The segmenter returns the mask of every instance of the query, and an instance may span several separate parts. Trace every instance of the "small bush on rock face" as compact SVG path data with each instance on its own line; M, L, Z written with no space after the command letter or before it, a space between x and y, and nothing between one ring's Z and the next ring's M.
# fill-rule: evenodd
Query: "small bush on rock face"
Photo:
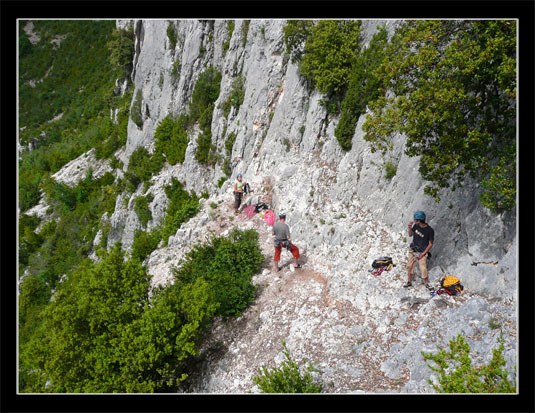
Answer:
M140 90L138 90L135 97L131 110L131 118L134 123L141 129L143 126L142 108L141 110L142 103L143 98Z
M397 171L397 166L393 163L390 161L388 161L385 165L385 169L386 173L385 176L387 179L391 179L396 175Z
M433 360L439 367L428 365L431 370L440 373L439 381L439 385L432 385L434 389L442 393L516 393L516 382L509 383L507 371L503 369L506 363L503 357L504 345L501 339L499 348L493 350L493 357L488 365L479 367L473 367L469 355L470 348L464 337L459 334L456 339L452 339L449 344L450 352L443 349L439 351L435 356L429 353L422 352L423 357L427 360ZM449 366L450 362L454 366ZM432 384L431 379L428 383Z
M269 369L263 366L258 375L253 378L254 383L258 385L263 393L320 393L322 389L322 385L314 384L311 372L314 370L310 363L303 375L300 373L299 368L296 362L290 358L290 355L285 342L283 342L284 351L283 352L286 358L282 363L280 367Z

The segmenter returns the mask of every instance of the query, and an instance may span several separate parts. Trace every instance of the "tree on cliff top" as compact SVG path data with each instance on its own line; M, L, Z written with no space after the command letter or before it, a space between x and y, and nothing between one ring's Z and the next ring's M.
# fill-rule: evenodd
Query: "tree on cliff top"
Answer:
M373 151L392 149L391 139L397 132L407 135L405 154L420 157L420 174L430 183L424 191L439 200L439 190L450 186L454 189L462 185L466 175L479 180L484 191L481 197L482 204L497 214L515 207L516 188L516 21L440 21L407 21L396 32L388 46L384 61L376 70L376 75L384 80L386 86L380 98L370 104L371 114L367 115L363 130L367 133L363 138L371 143Z

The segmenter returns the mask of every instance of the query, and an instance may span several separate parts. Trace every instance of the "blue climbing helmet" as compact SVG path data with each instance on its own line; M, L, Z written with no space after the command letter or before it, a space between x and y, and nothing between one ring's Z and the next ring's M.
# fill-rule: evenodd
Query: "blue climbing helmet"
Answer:
M414 219L416 220L420 220L425 221L426 217L425 213L422 211L416 211L414 214Z
M240 172L237 176L237 178L243 177L242 176L242 175Z

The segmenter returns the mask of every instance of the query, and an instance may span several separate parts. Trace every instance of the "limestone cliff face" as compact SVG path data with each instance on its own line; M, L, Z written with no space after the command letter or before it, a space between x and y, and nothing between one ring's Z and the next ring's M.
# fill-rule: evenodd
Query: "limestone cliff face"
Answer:
M224 174L220 165L204 166L195 161L198 130L191 135L184 164L165 165L146 192L153 195L148 229L161 224L168 201L163 188L175 177L185 184L186 189L211 194L203 203L200 212L169 238L168 246L157 249L144 261L155 285L170 282L172 269L191 246L215 233L223 234L233 226L258 229L266 261L262 272L253 279L260 290L254 304L237 321L217 322L202 352L201 375L192 377L191 392L234 393L256 391L250 379L261 367L282 360L280 341L285 340L296 359L308 359L321 369L322 381L335 383L327 392L431 392L427 380L433 377L419 351L433 351L461 333L468 337L478 362L488 362L502 331L495 328L498 323L505 332L507 368L515 378L516 348L516 210L496 217L480 205L478 184L467 180L462 189L443 193L441 204L423 194L426 183L420 178L417 159L404 155L405 137L394 136L394 149L385 155L372 153L362 137L363 116L357 124L350 152L342 151L333 133L339 118L327 115L320 103L322 96L306 86L297 68L285 55L282 20L251 20L244 46L242 42L242 20L237 20L227 51L222 46L229 36L226 21L141 20L116 22L119 27L133 26L137 37L132 77L135 93L142 93L142 128L129 120L127 146L117 154L126 170L131 153L141 145L153 151L155 128L164 117L185 111L198 77L207 66L213 65L222 73L221 90L212 118L212 143L224 153L225 138L233 131L237 135L231 154L232 177L219 189L217 182ZM302 273L290 273L286 267L279 276L271 271L272 239L268 228L261 219L232 216L232 182L240 172L255 191L245 202L268 201L276 211L286 210L293 241L299 246L305 267ZM424 210L435 233L434 256L430 263L430 281L434 285L443 274L453 274L462 279L466 291L462 298L430 300L417 274L414 290L405 290L407 251L410 241L406 228L415 210ZM146 195L142 184L135 193L119 195L114 214L102 218L111 224L107 245L119 241L130 249L135 229L141 227L133 206L135 196ZM225 117L220 105L227 100L237 75L245 78L244 102ZM385 255L392 256L397 265L391 273L376 278L367 271L374 258ZM363 21L364 37L367 44L379 24L385 23L392 34L397 21ZM167 35L168 24L174 25L179 39L172 50ZM387 160L397 165L396 176L387 180L384 167ZM172 76L173 67L179 67L179 76Z
M213 144L222 149L227 134L235 132L237 136L232 153L233 179L238 172L242 172L246 181L260 187L268 176L272 186L273 206L291 213L290 222L294 233L301 238L313 255L315 246L341 244L349 248L358 238L358 229L339 224L333 232L316 230L317 220L331 221L333 210L350 215L355 202L371 212L374 220L382 222L401 237L406 237L406 227L415 210L424 210L436 235L431 276L437 278L444 272L458 274L468 286L482 293L511 298L516 295L516 210L496 217L478 203L480 191L476 183L467 181L463 189L443 194L441 204L422 193L425 185L418 171L418 159L404 155L404 136L395 136L393 151L384 155L371 153L361 130L364 117L358 123L350 152L343 152L335 139L334 132L338 119L327 115L319 103L321 94L308 90L295 65L285 58L283 36L284 20L251 20L244 47L242 41L242 21L237 19L228 50L224 51L222 46L229 36L225 20L206 21L188 20L184 21L142 20L118 22L118 26L134 25L136 35L136 52L132 77L136 90L142 93L143 128L139 128L130 120L126 149L120 156L126 168L130 154L141 144L152 151L157 123L170 113L177 114L185 110L198 76L206 66L215 65L222 73L221 92L213 114L212 129ZM166 169L156 180L165 186L173 175L186 184L186 188L215 193L228 192L230 181L220 190L215 183L224 175L219 166L206 168L195 161L196 133L190 140L184 164ZM110 241L121 239L125 247L130 245L137 222L134 212L119 199L116 213L111 218L115 228L122 228L111 235ZM239 73L245 78L245 98L238 111L232 110L226 119L218 106L228 98L234 80ZM156 195L152 205L155 226L163 214L165 203L162 187L154 186L149 191ZM364 20L363 25L365 43L370 39L379 24L386 23L389 33L393 32L396 21ZM178 35L176 47L171 51L167 31L168 23L174 25ZM384 165L388 160L397 165L397 174L390 180L385 178ZM176 61L180 61L180 76L174 79L170 72Z

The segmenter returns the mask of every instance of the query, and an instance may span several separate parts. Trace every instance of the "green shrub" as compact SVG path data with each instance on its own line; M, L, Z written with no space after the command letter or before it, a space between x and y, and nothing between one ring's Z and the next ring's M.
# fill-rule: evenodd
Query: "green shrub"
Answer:
M219 179L217 184L218 188L221 188L226 180L228 179L228 178L224 176Z
M349 78L348 88L341 105L341 115L340 120L335 130L335 135L341 147L346 151L351 149L351 143L359 117L365 112L368 104L379 97L383 85L381 79L375 74L374 70L383 62L387 40L387 34L386 30L383 26L373 36L368 47L358 54L352 65Z
M21 214L19 217L19 250L18 255L20 264L27 265L29 256L40 247L43 241L42 235L35 233L35 230L39 224L40 219L32 215Z
M134 209L143 227L146 227L147 223L152 219L152 214L148 204L153 201L153 196L154 195L150 194L145 197L143 196L138 196L134 201Z
M385 165L385 172L386 170L385 176L387 179L391 179L396 175L397 171L397 165L396 165L390 161L387 161Z
M143 126L142 103L142 101L143 97L140 89L138 89L133 103L131 109L131 113L130 113L132 121L136 124L140 130Z
M195 86L190 102L188 106L189 112L189 119L188 126L191 125L197 121L206 108L215 102L219 96L220 90L220 84L222 76L218 70L212 66L210 66L200 74Z
M131 257L141 262L143 262L158 246L161 240L161 232L158 228L154 228L150 231L143 231L137 228L134 233L134 239L131 248Z
M265 367L260 368L258 375L253 377L253 382L261 388L262 393L321 393L322 386L314 383L311 373L315 369L309 364L303 375L299 370L299 367L295 361L291 359L290 354L285 342L283 340L283 352L286 359L282 363L280 367L274 367L269 369Z
M440 373L439 381L439 385L435 385L430 379L429 382L435 390L441 393L516 393L516 382L509 382L507 371L503 369L506 363L502 354L504 350L503 339L500 340L500 346L492 351L493 355L492 359L488 365L477 367L472 366L469 354L470 348L463 336L459 334L456 339L450 340L449 345L450 351L441 350L436 354L422 352L424 359L434 361L438 367L427 365L431 370Z
M233 132L229 134L225 141L225 146L226 154L227 156L231 156L234 143L237 137L237 136L236 132Z
M169 21L167 29L167 36L169 40L169 49L174 50L176 46L177 42L177 34L176 29L173 23Z
M113 29L111 39L107 45L110 51L110 62L120 70L120 74L123 79L128 79L133 69L133 59L135 52L135 35L131 26L129 29Z
M225 118L227 118L232 106L238 110L243 102L245 95L245 87L244 89L245 78L238 74L238 77L233 81L231 94L230 94L228 99L224 102L223 106L224 114Z
M180 60L175 60L172 66L171 71L171 77L174 83L177 84L180 78L181 68L181 64Z
M47 305L43 312L44 324L35 340L23 347L25 357L24 382L26 391L61 393L120 393L177 392L179 384L188 376L188 359L198 353L198 343L213 317L216 306L210 288L203 280L187 285L155 289L149 306L150 276L137 260L124 261L124 255L119 246L115 246L98 265L88 260L64 282L57 289L54 300Z
M249 29L250 24L250 20L244 20L242 26L241 25L242 41L242 47L245 47L247 41L247 37Z
M140 146L134 151L130 157L128 167L125 176L130 186L131 193L137 188L140 183L149 181L152 176L157 174L163 166L164 160L161 152L155 151L151 156L145 147Z
M361 21L321 20L310 28L310 33L307 37L304 48L304 53L299 64L299 70L304 77L312 81L314 86L322 93L327 95L342 94L346 88L352 63L360 49L359 41Z
M172 269L177 284L186 284L194 282L200 278L206 280L213 290L218 304L216 315L227 316L239 316L254 299L255 287L252 283L252 277L259 271L260 265L264 259L258 243L258 233L253 230L242 231L235 228L227 237L214 237L209 243L202 245L196 245L187 255L181 267Z
M371 112L363 125L364 139L371 143L371 151L392 149L392 137L400 133L406 135L405 155L419 157L419 173L428 183L423 192L440 202L439 192L444 188L456 189L463 186L467 178L476 179L483 189L482 204L496 213L514 208L516 195L516 145L517 29L515 21L422 20L405 22L398 28L387 46L386 59L373 71L389 87L381 89L381 95L369 107Z
M223 51L223 55L225 54L228 49L230 45L230 41L232 37L233 31L235 26L235 22L233 21L228 21L227 24L228 37L226 41L223 43L222 47Z
M166 194L169 200L169 204L166 210L166 214L162 224L161 233L161 237L164 242L163 246L166 246L168 241L169 236L174 235L181 225L195 215L199 209L199 200L194 192L190 194L185 190L183 188L183 184L173 177L170 185L166 186L165 189Z
M183 163L185 159L185 154L189 140L188 141L187 128L187 115L180 115L175 121L169 114L159 123L154 134L156 150L164 154L167 160L171 165L175 165L177 163Z

